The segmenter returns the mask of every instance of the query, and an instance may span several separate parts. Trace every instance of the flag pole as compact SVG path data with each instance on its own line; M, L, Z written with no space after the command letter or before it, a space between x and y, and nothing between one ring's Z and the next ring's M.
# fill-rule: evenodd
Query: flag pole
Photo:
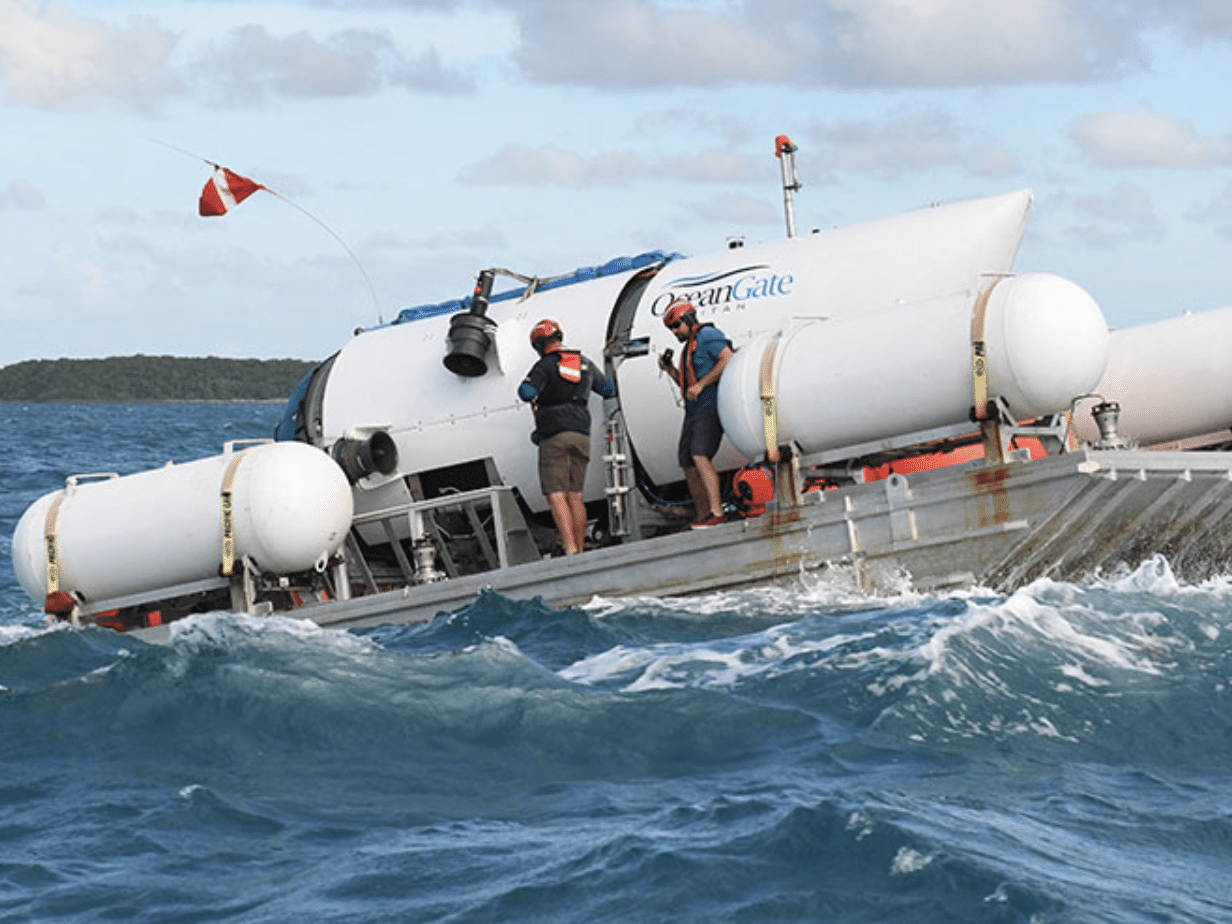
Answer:
M258 182L257 186L294 208L310 219L329 234L343 249L360 273L366 284L379 318L382 316L380 303L371 279L356 255L341 237L322 220L297 203L275 190ZM149 139L156 143L205 163L216 171L225 169L222 165L200 155L159 139Z
M381 313L380 304L372 281L356 255L339 235L322 220L295 202L273 189L263 186L267 192L299 211L318 225L330 235L342 248L350 258L364 279L379 317Z

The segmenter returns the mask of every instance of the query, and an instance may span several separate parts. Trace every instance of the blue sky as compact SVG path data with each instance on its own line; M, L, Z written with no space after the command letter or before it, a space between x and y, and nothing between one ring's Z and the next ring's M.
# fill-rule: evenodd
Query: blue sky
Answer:
M153 354L324 358L362 327L411 305L463 296L485 266L545 276L647 250L710 252L735 235L754 242L785 234L775 136L787 133L798 144L800 230L838 226L927 205L1030 187L1036 199L1018 270L1059 272L1091 291L1114 327L1232 304L1232 25L1232 5L1224 0L732 0L245 0L0 0L0 365L36 358ZM196 201L211 169L194 155L221 163L276 190L326 224L355 255L285 201L260 192L223 218L198 218Z

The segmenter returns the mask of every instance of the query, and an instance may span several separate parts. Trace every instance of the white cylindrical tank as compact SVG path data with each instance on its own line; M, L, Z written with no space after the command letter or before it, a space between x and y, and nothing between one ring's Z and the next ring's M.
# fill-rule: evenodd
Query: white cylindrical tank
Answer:
M1232 376L1227 372L1232 351L1232 306L1197 314L1189 314L1111 332L1106 371L1093 390L1107 400L1120 404L1118 435L1147 446L1228 430L1232 423ZM1100 436L1090 414L1090 402L1079 406L1074 422L1079 437L1093 444Z
M714 323L740 352L801 316L824 317L830 325L881 313L890 306L912 305L962 290L982 275L1010 272L1032 200L1029 191L930 208L821 233L745 247L670 263L646 287L630 332L630 339L648 338L652 356L625 362L616 372L629 440L650 480L662 484L682 477L675 452L682 417L676 388L652 358L670 347L679 356L680 345L662 323L665 309L674 298L692 302L700 321ZM727 439L714 460L719 469L736 467L745 460ZM861 381L867 381L867 368L861 368Z
M59 563L59 589L78 592L88 601L109 600L217 577L223 556L223 484L229 473L236 561L246 554L264 571L280 574L306 570L339 549L347 534L353 516L353 497L345 474L328 455L303 443L285 442L258 445L204 459L117 478L75 482L34 502L23 515L13 536L12 555L17 578L30 597L41 602L47 591L48 512L59 502L52 522Z
M966 422L975 401L972 362L972 319L980 296L977 290L832 321L809 321L756 340L736 353L720 381L719 410L728 437L739 451L753 459L765 451L765 428L761 397L762 362L770 346L779 445L794 441L806 452L822 452ZM1051 274L1034 274L998 279L987 298L984 325L988 370L988 395L1004 397L1016 419L1026 419L1065 409L1073 398L1089 391L1103 371L1107 356L1108 331L1102 313L1089 294L1073 283Z

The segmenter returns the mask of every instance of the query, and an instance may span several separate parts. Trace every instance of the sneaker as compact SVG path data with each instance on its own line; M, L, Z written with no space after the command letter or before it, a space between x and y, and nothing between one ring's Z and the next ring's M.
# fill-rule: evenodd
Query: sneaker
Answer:
M720 525L725 522L724 516L712 514L705 519L691 524L691 529L702 529Z

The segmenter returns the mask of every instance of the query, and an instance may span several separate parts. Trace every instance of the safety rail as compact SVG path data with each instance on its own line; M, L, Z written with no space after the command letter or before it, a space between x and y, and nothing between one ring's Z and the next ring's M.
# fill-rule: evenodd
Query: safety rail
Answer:
M352 526L378 525L382 528L407 583L425 583L461 575L462 571L436 518L436 514L451 511L465 515L483 557L487 571L542 559L510 486L495 485L469 491L449 494L355 515ZM409 525L412 561L397 534L399 519ZM445 569L444 575L438 571L433 557L438 557ZM491 519L491 536L485 522L485 516ZM374 584L368 571L364 581Z

